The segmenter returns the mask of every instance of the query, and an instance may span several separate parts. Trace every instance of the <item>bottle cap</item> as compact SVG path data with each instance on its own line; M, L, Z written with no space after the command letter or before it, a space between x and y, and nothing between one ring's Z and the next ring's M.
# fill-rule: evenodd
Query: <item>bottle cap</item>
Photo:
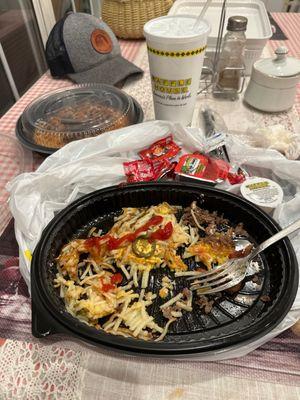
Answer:
M242 16L233 16L228 19L227 30L232 31L246 31L248 20L246 17Z

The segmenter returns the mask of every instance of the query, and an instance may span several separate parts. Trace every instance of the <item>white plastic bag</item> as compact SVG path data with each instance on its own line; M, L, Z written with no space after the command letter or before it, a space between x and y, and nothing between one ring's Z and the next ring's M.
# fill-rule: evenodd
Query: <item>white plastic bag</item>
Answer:
M283 125L278 124L270 126L253 129L249 130L249 135L251 135L251 140L255 146L264 148L269 149L273 149L277 150L283 154L289 159L294 160L298 159L300 155L300 144L299 135L290 131L286 129ZM299 130L299 123L298 128Z
M15 231L20 250L20 270L26 282L30 287L30 256L39 240L43 230L56 213L81 196L88 193L101 188L118 184L124 180L123 162L138 158L138 152L142 149L147 147L155 141L172 134L176 143L180 145L185 152L206 151L205 142L201 130L193 128L184 128L179 124L163 121L152 121L107 133L96 137L70 143L46 159L36 172L21 174L7 185L10 195L9 205L15 220ZM255 149L244 144L233 138L229 138L227 147L231 161L237 165L243 165L258 176L264 176L279 181L285 191L284 202L275 211L274 217L284 226L300 218L300 162L288 160L275 150ZM299 291L292 310L277 328L262 338L252 343L249 347L238 348L232 348L205 356L201 359L211 360L231 358L244 355L258 347L295 323L300 316L300 296ZM300 233L294 235L292 240L300 265ZM234 191L238 191L238 185L232 186L222 184L223 189Z
M121 183L124 179L123 163L138 158L138 151L149 146L155 141L167 136L171 133L178 144L187 152L198 150L208 150L203 146L204 140L200 131L196 129L185 130L180 124L158 121L152 121L118 130L113 133L109 132L96 137L70 143L46 159L41 165L36 172L21 174L8 184L7 188L11 194L9 203L11 211L15 219L15 233L19 245L20 271L28 286L30 286L30 262L31 256L44 228L52 219L56 213L81 196L95 190Z

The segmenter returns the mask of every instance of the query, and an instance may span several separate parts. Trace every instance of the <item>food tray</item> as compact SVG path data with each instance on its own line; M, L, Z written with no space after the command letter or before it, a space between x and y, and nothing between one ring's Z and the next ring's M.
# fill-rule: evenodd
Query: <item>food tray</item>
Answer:
M84 237L92 225L107 229L113 225L113 217L119 213L123 207L150 206L164 201L178 205L187 206L196 199L203 208L223 214L234 224L243 222L247 231L256 242L261 242L279 230L279 226L265 213L249 202L233 194L205 186L190 184L168 183L133 184L122 188L118 187L106 188L87 195L76 201L58 214L45 229L33 255L31 267L31 277L33 309L33 334L39 338L54 333L62 333L76 337L98 346L104 346L114 350L134 354L167 357L193 355L239 345L244 345L260 338L276 327L288 312L296 295L298 284L298 269L295 255L289 240L285 239L265 251L261 258L261 284L248 281L235 298L226 295L212 310L210 314L203 316L195 306L193 312L185 315L175 324L162 342L154 342L111 335L83 324L66 312L64 304L52 282L56 272L55 260L62 246L74 237ZM150 279L149 290L157 291L157 276ZM156 313L160 304L155 305L151 313L159 322L161 317ZM262 294L270 297L270 301L264 303L261 299ZM178 286L184 285L179 281Z
M264 47L273 34L271 26L264 3L259 0L250 0L247 2L240 0L231 0L227 2L226 11L226 20L224 30L224 36L226 32L227 21L230 16L237 15L247 16L248 22L246 34L247 39L246 43L245 54L246 74L250 75L252 66L255 61L260 58L262 52ZM206 54L211 59L216 45L221 11L223 0L213 0L205 15L205 19L209 21L211 25L211 32L208 39L208 48ZM199 15L206 1L204 0L177 0L169 11L169 15L187 14L190 15Z
M16 131L17 137L22 144L29 149L43 153L50 154L69 142L85 138L96 136L102 133L141 122L143 119L143 112L139 104L131 97L124 92L110 85L98 84L92 84L88 85L80 85L66 89L60 89L42 96L31 103L25 110L17 122Z

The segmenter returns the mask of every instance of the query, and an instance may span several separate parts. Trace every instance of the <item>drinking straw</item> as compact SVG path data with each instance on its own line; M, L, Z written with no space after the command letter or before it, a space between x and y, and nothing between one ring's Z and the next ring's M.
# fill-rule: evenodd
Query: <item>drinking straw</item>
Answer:
M201 21L202 21L205 14L212 1L213 0L207 0L201 12L197 18L193 27L194 30L196 30L201 23Z

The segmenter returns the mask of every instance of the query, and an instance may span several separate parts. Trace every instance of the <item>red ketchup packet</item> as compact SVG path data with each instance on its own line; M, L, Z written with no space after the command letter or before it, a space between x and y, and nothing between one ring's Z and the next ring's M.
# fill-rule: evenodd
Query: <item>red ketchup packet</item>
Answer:
M229 164L225 161L221 159L216 159L210 158L209 167L210 165L209 171L211 174L213 180L226 180L230 169L230 164Z
M163 139L159 140L155 142L147 149L143 150L139 152L140 157L144 160L160 161L161 160L170 159L174 157L178 154L181 149L173 140L173 139L172 135L169 135L169 136Z
M147 160L138 160L134 161L128 162L123 163L124 171L127 178L127 182L130 183L139 182L143 182L155 180L156 175L155 172L152 162Z
M235 172L236 171L230 171L228 174L227 179L231 185L243 183L247 178L246 172L241 169L241 168L237 168L239 169Z
M167 175L175 168L175 164L170 162L167 158L163 160L153 162L149 160L140 160L129 162L123 163L125 174L127 177L127 183L142 182L158 180Z
M214 159L204 155L200 154L186 154L180 158L178 163L175 169L175 174L180 177L184 177L192 179L196 179L202 181L210 183L217 183L226 179L228 175L230 169L230 165L224 161L220 159Z
M155 178L156 180L159 179L173 169L173 166L170 160L166 159L164 159L160 160L152 161L153 166L155 173Z

